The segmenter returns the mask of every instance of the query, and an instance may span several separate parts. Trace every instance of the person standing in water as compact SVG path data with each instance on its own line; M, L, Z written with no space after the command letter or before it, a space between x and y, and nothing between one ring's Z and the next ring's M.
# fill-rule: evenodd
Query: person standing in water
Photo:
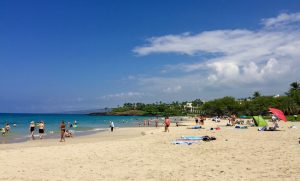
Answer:
M110 124L111 132L113 132L114 126L114 125L113 121L110 121Z
M34 121L31 121L29 127L30 132L31 136L31 139L34 140L35 138L34 137L35 125Z
M44 121L41 121L39 124L39 131L40 139L43 139L45 131L45 126Z
M6 123L5 127L3 128L1 128L1 132L3 136L4 136L10 132L10 127L9 123Z
M61 132L61 138L60 142L65 142L65 136L66 126L64 122L65 121L62 121L60 126Z
M5 127L5 132L8 133L10 132L10 126L8 122Z

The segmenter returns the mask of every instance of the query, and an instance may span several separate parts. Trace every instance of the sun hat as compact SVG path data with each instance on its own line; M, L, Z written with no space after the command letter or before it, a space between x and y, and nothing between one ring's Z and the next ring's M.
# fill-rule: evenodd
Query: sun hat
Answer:
M32 121L29 123L34 124L34 121Z

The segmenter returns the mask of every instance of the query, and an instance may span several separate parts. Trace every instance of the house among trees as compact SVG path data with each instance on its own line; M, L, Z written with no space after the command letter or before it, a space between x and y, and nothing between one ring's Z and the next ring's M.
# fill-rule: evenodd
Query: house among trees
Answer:
M184 104L184 109L188 112L193 113L195 109L195 107L193 107L192 102L187 102L185 106Z

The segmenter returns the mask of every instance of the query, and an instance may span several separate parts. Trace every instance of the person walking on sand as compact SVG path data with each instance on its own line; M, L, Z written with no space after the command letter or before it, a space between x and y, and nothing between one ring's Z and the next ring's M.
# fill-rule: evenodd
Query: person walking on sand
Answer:
M165 128L165 132L169 132L169 127L171 123L171 122L168 116L166 117L165 118L165 122L164 120Z
M41 121L39 124L39 133L40 137L39 135L40 139L43 139L45 131L45 125L44 121Z
M114 126L114 125L113 121L110 121L110 124L111 132L113 132Z
M31 139L34 140L35 138L34 137L35 125L34 121L31 121L29 127L30 132L31 136Z
M60 142L65 142L65 136L66 126L64 122L65 121L62 121L60 126L61 132L61 138Z

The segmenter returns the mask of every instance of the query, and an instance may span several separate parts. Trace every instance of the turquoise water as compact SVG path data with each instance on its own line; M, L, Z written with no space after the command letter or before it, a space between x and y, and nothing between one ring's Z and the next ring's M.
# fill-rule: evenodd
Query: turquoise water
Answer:
M73 123L76 119L78 127L76 128L66 128L75 132L75 136L101 131L107 130L109 127L109 121L113 121L116 128L117 127L128 127L139 126L139 122L141 125L145 119L154 119L154 117L132 116L93 116L77 114L0 114L0 128L5 127L5 123L9 123L11 127L11 131L8 135L4 136L0 136L0 143L5 143L20 142L24 141L29 140L29 122L33 121L37 122L43 120L45 123L46 138L50 138L59 137L60 129L59 127L62 120L64 120L67 126L67 122ZM37 136L38 132L36 129L35 133Z

